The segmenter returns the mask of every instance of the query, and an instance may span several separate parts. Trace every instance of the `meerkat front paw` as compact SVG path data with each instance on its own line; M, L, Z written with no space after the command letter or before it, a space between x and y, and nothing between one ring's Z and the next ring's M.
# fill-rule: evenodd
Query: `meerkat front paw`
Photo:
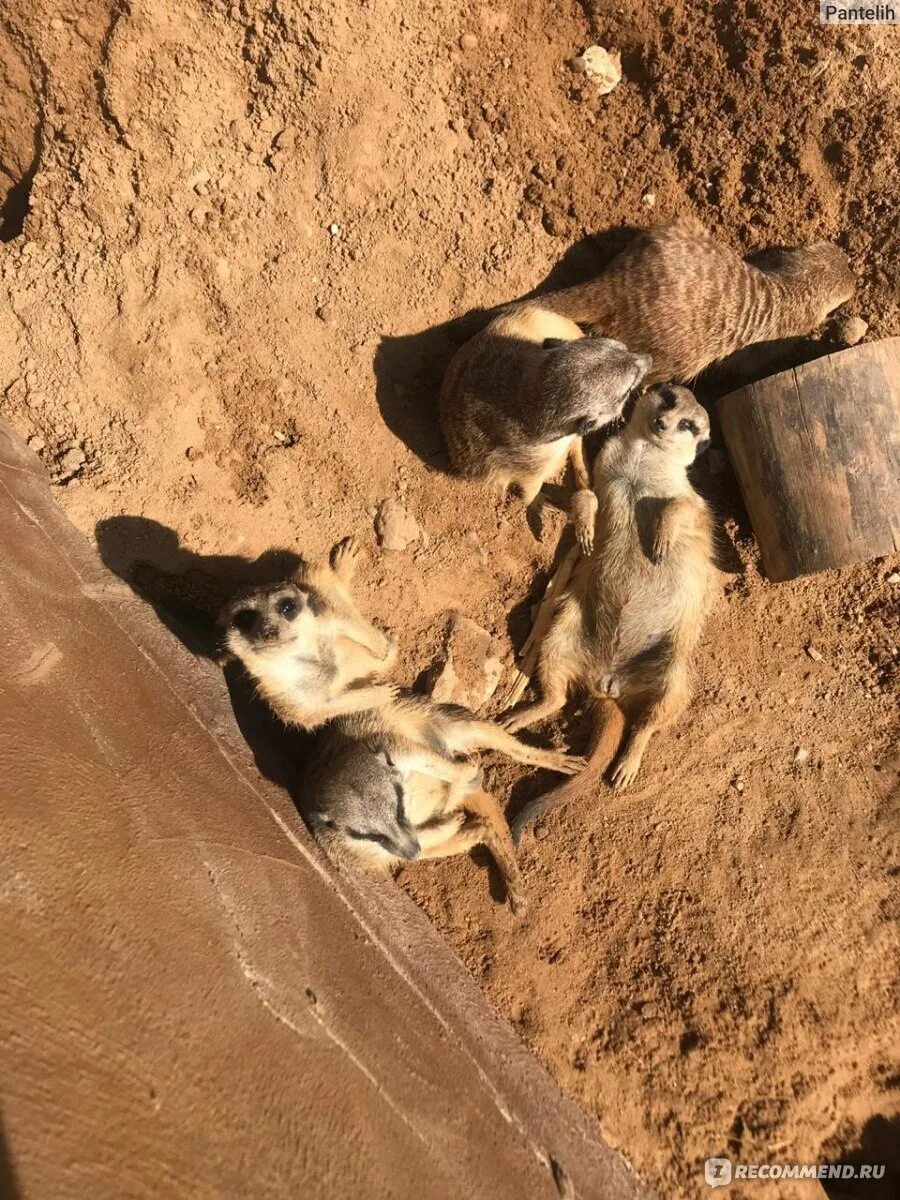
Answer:
M518 879L514 882L508 878L505 881L506 885L507 897L510 909L515 916L520 917L525 916L528 906L527 899L523 891L520 890L521 885Z
M550 769L562 774L571 775L577 774L585 769L587 762L583 756L552 752L547 764Z
M640 758L633 758L627 751L611 771L611 781L614 788L618 791L624 790L632 784L637 775L640 765Z
M651 554L652 561L656 564L661 563L668 555L672 546L672 541L669 530L664 524L660 524L656 532Z
M330 568L348 582L356 568L360 554L360 547L353 535L344 538L332 547L329 558Z
M498 722L501 727L510 733L516 733L527 726L528 722L514 711L512 713L499 717Z
M384 652L382 656L382 661L384 665L384 669L387 669L394 665L398 652L398 642L390 634L384 634Z
M389 683L385 684L376 684L364 688L367 699L371 702L371 707L387 707L396 701L400 694L400 688L396 685Z
M572 494L569 506L569 515L574 528L576 537L583 553L587 554L591 553L594 544L596 520L599 504L596 494L590 488L584 488L576 491Z

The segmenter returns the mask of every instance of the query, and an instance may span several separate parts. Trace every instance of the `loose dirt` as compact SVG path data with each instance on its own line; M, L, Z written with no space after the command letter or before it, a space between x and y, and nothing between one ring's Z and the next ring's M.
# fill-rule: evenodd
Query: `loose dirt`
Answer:
M444 324L456 315L599 269L635 225L691 212L741 250L829 237L846 247L862 283L850 311L869 322L868 338L898 334L900 49L897 30L822 29L814 1L557 3L418 5L339 0L106 0L8 0L0 20L4 109L0 140L0 410L40 453L57 483L59 502L118 572L140 582L183 571L193 597L273 547L315 554L354 531L372 550L360 587L364 607L401 637L407 682L439 660L455 611L483 625L510 662L551 563L560 523L536 542L516 507L446 476L435 416L436 387L459 332ZM700 654L697 699L679 729L655 739L636 787L550 816L522 846L531 911L521 924L491 898L483 863L465 859L402 871L401 883L425 908L527 1043L663 1197L700 1195L703 1159L720 1152L745 1161L897 1160L900 1071L896 1004L898 828L896 765L900 583L896 558L780 586L768 585L722 447L695 474L718 513L729 577ZM604 97L567 63L592 43L622 50L623 83ZM378 548L374 524L387 500L401 523L403 551ZM517 800L546 783L496 766L488 777ZM585 732L576 705L568 722L536 735L578 747ZM812 1196L819 1185L757 1184L745 1195Z

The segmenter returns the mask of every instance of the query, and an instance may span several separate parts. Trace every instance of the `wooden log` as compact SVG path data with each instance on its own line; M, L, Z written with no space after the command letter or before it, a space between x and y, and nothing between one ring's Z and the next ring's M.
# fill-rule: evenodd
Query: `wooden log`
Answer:
M724 437L760 547L764 571L773 582L860 562L900 550L900 336L854 347L764 379L719 399L718 412Z

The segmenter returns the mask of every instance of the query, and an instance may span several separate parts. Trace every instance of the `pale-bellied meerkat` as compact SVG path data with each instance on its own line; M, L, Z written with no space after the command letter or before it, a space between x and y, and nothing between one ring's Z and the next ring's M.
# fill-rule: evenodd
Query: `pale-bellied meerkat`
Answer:
M320 844L337 862L353 861L369 867L386 868L396 861L452 856L482 844L488 847L503 875L513 911L522 912L524 904L514 843L498 799L483 788L481 769L473 754L491 748L523 763L565 773L579 771L584 759L527 746L499 727L456 705L437 704L411 692L398 697L390 706L337 719L321 734L322 744L312 758L306 774L305 816Z
M623 788L633 781L652 733L679 718L689 700L691 659L719 578L713 559L712 525L707 506L689 482L687 471L709 434L709 418L690 391L681 387L654 387L641 394L623 429L608 440L595 461L593 483L599 503L596 549L577 564L570 583L556 603L550 627L541 644L538 665L541 699L511 713L503 724L513 732L562 709L570 687L580 686L595 698L595 735L586 770L572 781L528 804L512 823L516 842L527 824L541 813L584 793L599 780L618 748L627 722L628 734L612 773L613 785Z
M226 654L239 660L253 679L260 694L286 723L309 730L335 717L389 703L397 692L393 685L371 682L391 668L396 658L396 644L359 612L349 590L359 553L355 540L348 536L332 548L328 563L304 564L292 578L276 584L243 589L225 607L219 619Z
M577 488L568 507L579 541L588 549L593 534L595 506L582 449L582 436L617 419L628 397L641 382L650 365L648 356L633 354L618 340L586 338L574 322L550 312L511 306L460 348L446 370L440 397L440 421L453 469L464 477L518 490L526 507L544 500L541 489L571 459Z
M531 314L541 321L554 314L603 336L623 341L634 353L649 354L654 362L644 382L690 382L709 365L752 343L806 335L819 326L833 310L853 297L856 281L844 251L825 241L792 248L774 248L744 259L713 236L694 218L681 218L639 232L598 277L586 283L549 293L510 306L506 313L513 318Z

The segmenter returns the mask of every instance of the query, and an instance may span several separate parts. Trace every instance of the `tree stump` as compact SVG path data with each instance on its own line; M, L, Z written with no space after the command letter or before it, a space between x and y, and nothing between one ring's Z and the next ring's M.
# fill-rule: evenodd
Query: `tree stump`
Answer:
M773 582L864 561L900 550L900 336L851 348L767 378L720 398L718 412L725 440L760 548L765 572Z

